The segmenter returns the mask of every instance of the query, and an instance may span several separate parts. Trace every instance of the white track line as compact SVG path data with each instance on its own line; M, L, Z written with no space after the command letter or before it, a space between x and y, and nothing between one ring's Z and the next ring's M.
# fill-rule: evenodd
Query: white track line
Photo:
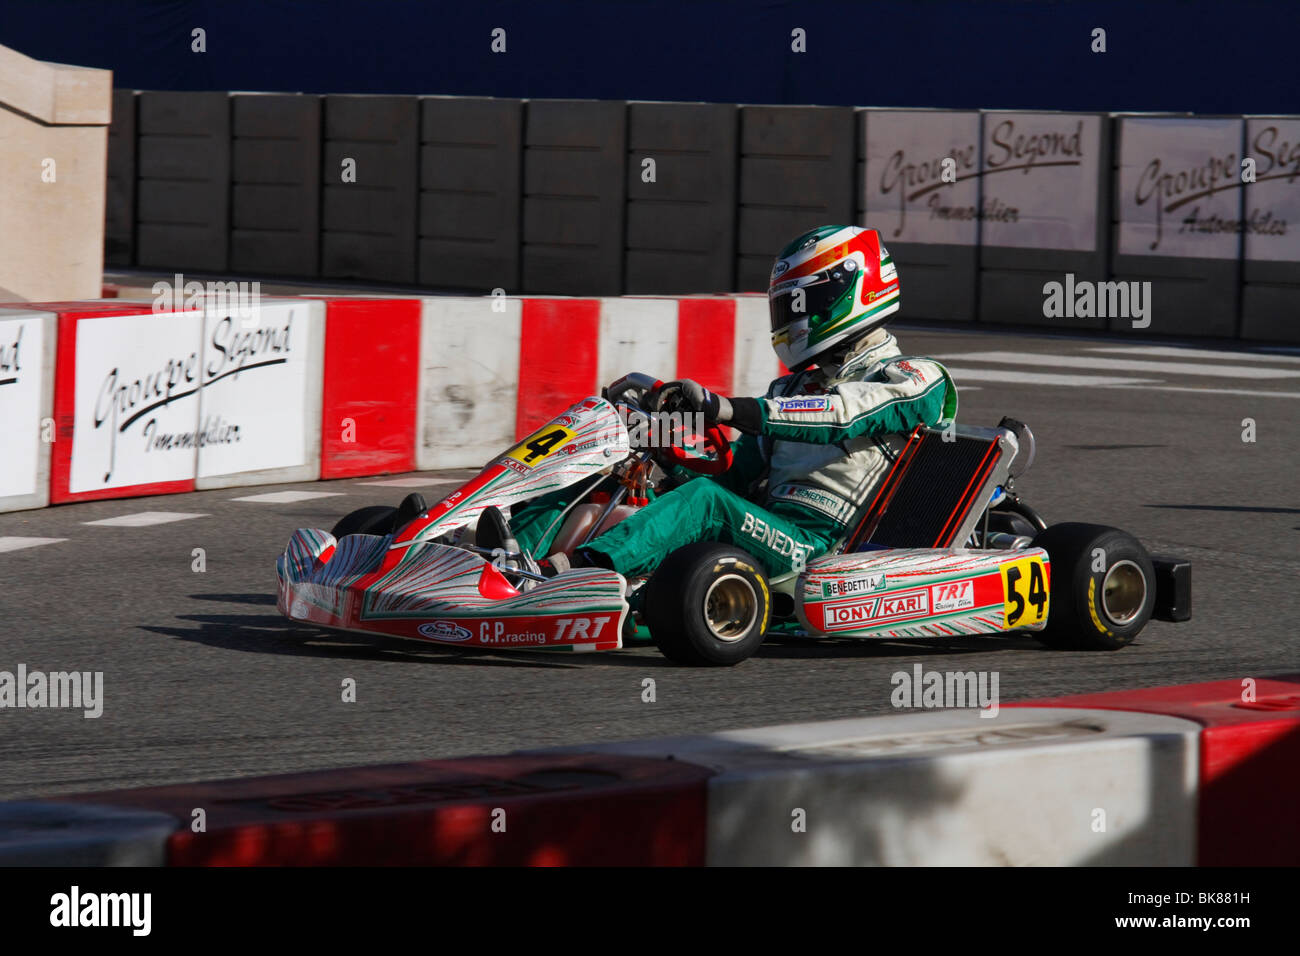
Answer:
M948 359L960 362L985 362L1044 368L1078 368L1099 371L1120 371L1153 373L1166 375L1187 374L1213 378L1267 379L1300 378L1300 369L1268 368L1201 363L1188 363L1115 359L1093 357L1006 351L987 351L935 356L941 361Z
M1193 387L1162 385L1117 385L1104 387L1124 389L1129 388L1140 390L1149 390L1217 395L1229 395L1236 396L1282 398L1300 398L1300 392L1282 392L1272 391L1206 387Z
M208 516L207 514L197 513L157 512L150 511L125 515L92 521L82 522L82 524L94 526L125 527L141 527L168 523Z
M424 487L444 484L455 483L454 479L430 477L407 477L386 480L358 482L358 485L370 487Z
M243 502L250 502L274 504L286 504L326 497L343 496L344 492L319 492L296 490L287 490L234 498L229 500Z
M1300 398L1300 392L1289 392L1207 387L1176 386L1163 384L1158 380L1127 379L1096 376L1043 373L1015 370L985 369L965 369L948 366L948 370L956 383L959 394L979 389L977 386L966 386L966 381L981 381L1013 384L1143 390L1254 397Z
M1229 361L1300 363L1300 355L1253 352L1223 351L1206 349L1186 348L1174 346L1096 346L1086 350L1091 352L1156 356L1161 356Z
M47 544L58 543L69 539L63 538L26 537L15 536L0 536L0 553L15 551Z
M1131 385L1158 384L1159 380L1147 380L1135 378L1049 373L1007 369L972 369L950 366L946 367L956 383L959 393L967 389L963 387L966 381L975 381L1035 385L1090 387L1121 385Z

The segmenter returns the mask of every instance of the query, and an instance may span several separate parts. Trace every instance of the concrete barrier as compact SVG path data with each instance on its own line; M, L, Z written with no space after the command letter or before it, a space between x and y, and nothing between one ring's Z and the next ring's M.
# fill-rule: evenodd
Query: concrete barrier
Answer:
M321 213L321 276L329 278L348 278L407 283L415 282L419 168L419 101L411 96L326 96L323 121Z
M299 277L319 275L321 144L321 98L312 95L239 94L231 97L230 269L235 272Z
M216 311L153 311L153 303L113 299L96 302L46 303L42 307L59 316L54 401L55 441L52 452L49 499L51 503L172 493L261 482L314 480L319 474L324 302L308 299L266 299L247 317Z
M828 107L745 106L740 109L739 164L735 291L766 292L775 254L793 238L819 225L851 222L855 209L855 116L852 108Z
M1197 725L1185 719L1110 711L1035 707L1003 710L990 720L972 709L781 726L697 736L637 741L580 748L585 752L661 758L714 770L708 781L708 861L710 865L953 865L1190 865L1196 857Z
M1101 114L1002 111L982 113L981 210L979 321L1021 326L1040 326L1054 329L1107 328L1109 317L1097 309L1075 309L1073 301L1061 314L1045 314L1045 284L1053 282L1064 285L1069 274L1081 282L1104 282L1108 276L1111 231L1110 210L1112 162L1111 119ZM1120 328L1126 316L1119 316L1109 327Z
M131 820L171 821L164 861L178 866L475 865L702 865L705 857L705 781L710 772L695 766L631 756L513 756L465 758L178 785L59 798L42 806L47 814L74 819L79 805L87 805L93 827L105 807ZM15 834L11 853L25 862L63 861L67 854L38 835L28 844ZM0 830L3 834L6 805L0 804Z
M1300 674L1244 682L1227 681L1024 702L992 711L960 708L463 758L64 796L34 804L0 804L0 862L37 865L165 862L171 865L397 865L401 864L1079 866L1295 865L1299 860Z
M104 257L104 265L129 266L135 263L136 179L137 172L136 161L136 95L133 90L115 89L112 94L112 122L108 129L106 207Z
M415 430L420 376L422 301L415 299L326 298L325 335L322 396L320 477L329 479L415 470Z
M1045 111L908 109L435 96L330 96L116 91L119 119L109 136L108 261L246 273L374 280L448 290L549 296L678 295L765 291L773 254L794 236L820 224L855 221L878 229L902 273L909 319L1300 343L1292 315L1300 302L1300 255L1293 230L1300 117L1233 117ZM1047 283L1059 283L1069 299L1058 314L1044 309Z
M899 270L905 314L913 318L973 322L977 314L977 265L979 248L980 168L980 114L975 111L865 109L858 111L858 223L877 229ZM944 179L944 160L951 160L951 182Z
M0 803L0 866L82 867L99 866L160 866L166 864L168 843L179 823L174 817L156 811L89 804L35 802Z
M198 395L196 433L202 436L197 457L196 486L199 490L278 482L313 481L320 477L325 329L325 303L309 299L264 298L253 316L246 318L208 311L204 314L201 388ZM233 440L224 440L232 429L238 430Z
M480 466L513 443L516 436L523 310L528 299L430 298L422 300L419 384L415 454L417 468L422 470Z
M1117 220L1112 266L1113 278L1122 282L1150 282L1149 326L1135 326L1129 316L1108 317L1108 328L1118 331L1138 330L1147 335L1232 337L1238 334L1242 236L1236 226L1242 218L1241 165L1243 124L1240 118L1121 116L1117 121L1115 216Z
M452 297L397 299L358 297L263 297L254 314L202 309L203 299L185 303L194 310L154 312L155 303L120 298L44 304L44 324L32 325L34 312L0 313L0 330L22 318L23 384L47 391L43 415L14 404L14 441L27 449L44 421L53 433L36 449L39 466L15 454L0 464L1 488L22 488L0 498L0 510L76 501L172 493L238 485L377 475L393 472L479 466L563 408L633 370L665 378L694 378L725 395L759 395L782 369L771 351L765 295L684 298L618 297L599 299ZM35 355L42 348L50 354L50 371L38 381ZM0 398L17 400L20 391L12 385Z
M524 292L565 295L616 295L623 291L623 261L627 106L623 101L566 100L540 100L527 103L524 131L521 241L521 285Z
M140 266L214 272L227 270L230 220L230 97L220 92L145 91L137 96L137 122L136 261Z
M1300 222L1300 189L1296 189L1296 178L1300 171L1300 117L1247 117L1245 158L1254 163L1254 181L1243 185L1243 217L1245 222L1242 300L1241 337L1249 340L1300 343L1300 264L1300 233L1293 224Z
M1045 705L1092 708L1110 708L1174 716L1194 722L1200 727L1197 864L1205 866L1300 866L1300 684L1300 674L1270 678L1232 680L1141 690L1062 697L1040 702Z
M418 281L423 285L448 289L503 290L513 294L520 290L521 171L524 104L521 100L462 97L425 97L420 100L420 161L418 235Z
M624 298L584 299L533 298L511 299L441 297L424 299L417 460L418 468L478 467L520 437L540 426L570 401L598 393L600 388L630 371L643 371L665 378L692 377L725 394L761 394L780 368L771 351L765 297Z
M721 293L733 290L736 235L736 216L738 108L730 104L677 103L630 103L628 108L626 265L623 291L631 295Z

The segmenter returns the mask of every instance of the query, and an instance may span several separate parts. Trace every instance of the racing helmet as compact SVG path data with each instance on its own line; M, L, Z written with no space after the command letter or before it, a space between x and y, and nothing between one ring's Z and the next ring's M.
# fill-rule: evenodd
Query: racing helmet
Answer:
M795 372L810 366L821 356L856 339L881 324L899 308L899 285L895 266L875 230L853 226L829 225L815 228L790 242L778 255L772 270L768 293L773 348L785 366Z

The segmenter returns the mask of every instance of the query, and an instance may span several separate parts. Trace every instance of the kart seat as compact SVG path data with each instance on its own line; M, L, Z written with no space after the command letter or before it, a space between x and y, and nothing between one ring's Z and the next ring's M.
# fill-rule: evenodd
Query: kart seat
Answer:
M428 505L421 494L413 492L407 495L398 506L394 518L394 534L398 533L409 524L428 510Z
M480 515L475 532L475 543L478 547L490 550L500 549L509 552L519 552L519 546L506 518L496 506L487 506Z
M1001 425L996 428L959 427L944 440L944 431L920 426L913 430L872 498L865 505L842 550L848 552L885 548L948 548L965 544L998 485L1006 480L1009 465L1017 450L1013 433Z

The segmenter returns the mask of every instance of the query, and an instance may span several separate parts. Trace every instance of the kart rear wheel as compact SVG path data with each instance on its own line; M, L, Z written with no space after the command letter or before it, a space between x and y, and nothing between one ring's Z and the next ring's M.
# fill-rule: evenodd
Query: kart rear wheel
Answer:
M1128 533L1106 526L1078 523L1064 523L1049 527L1035 537L1033 545L1047 550L1051 564L1049 613L1046 627L1035 635L1044 643L1055 647L1098 650L1115 650L1130 644L1151 618L1156 595L1156 583L1152 560L1142 545Z
M361 508L347 514L334 525L331 533L336 540L351 534L387 535L394 529L398 509L390 506L375 505Z
M700 542L684 546L668 556L646 586L643 608L646 622L656 646L670 661L695 666L732 666L753 655L762 643L771 616L771 597L766 578L752 557L741 550L713 542Z

